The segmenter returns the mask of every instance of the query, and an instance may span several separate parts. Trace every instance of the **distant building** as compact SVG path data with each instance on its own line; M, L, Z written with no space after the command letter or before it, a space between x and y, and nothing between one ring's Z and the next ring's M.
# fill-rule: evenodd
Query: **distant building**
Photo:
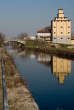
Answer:
M34 36L25 36L24 38L25 42L27 40L36 40L36 37Z
M53 74L57 76L56 77L58 78L60 84L63 84L64 82L65 77L69 74L71 73L71 60L60 58L53 56L52 63L53 61L52 66Z
M51 28L49 27L47 27L42 29L38 31L37 32L37 39L45 41L50 41L51 39Z
M52 39L53 43L58 43L67 44L71 44L71 22L68 18L64 16L63 9L59 9L58 12L57 17L53 18L55 19L51 21L51 25L52 33L51 32L52 36Z
M32 40L36 40L36 37L34 36L29 36L29 39Z

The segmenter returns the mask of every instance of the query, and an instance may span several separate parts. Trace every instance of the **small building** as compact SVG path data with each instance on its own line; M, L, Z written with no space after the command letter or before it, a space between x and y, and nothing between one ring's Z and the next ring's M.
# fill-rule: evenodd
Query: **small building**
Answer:
M30 40L36 40L36 36L28 36Z
M57 17L54 18L51 22L52 35L52 39L53 43L57 43L66 44L71 44L71 21L66 17L64 15L63 9L59 9L58 12Z
M37 32L37 39L45 41L50 41L51 39L51 28L50 27L46 27L38 31Z

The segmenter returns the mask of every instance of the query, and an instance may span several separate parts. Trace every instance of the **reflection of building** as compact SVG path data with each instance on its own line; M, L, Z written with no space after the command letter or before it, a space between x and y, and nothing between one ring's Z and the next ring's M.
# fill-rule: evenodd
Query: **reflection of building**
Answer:
M46 64L44 65L49 66L51 63L51 56L47 54L41 53L38 55L37 61L42 64Z
M45 27L47 28L44 28L38 31L37 34L37 39L45 41L50 41L51 39L51 31L50 27Z
M66 43L64 44L70 44L71 42L71 22L68 18L64 16L63 9L59 9L58 12L57 17L54 18L56 19L52 20L51 24L52 30L52 41L55 43L64 43L62 44Z
M59 83L62 84L64 83L64 80L66 76L70 73L71 73L71 61L67 59L60 58L53 56L53 69L52 67L53 71L53 74L56 75L59 80Z

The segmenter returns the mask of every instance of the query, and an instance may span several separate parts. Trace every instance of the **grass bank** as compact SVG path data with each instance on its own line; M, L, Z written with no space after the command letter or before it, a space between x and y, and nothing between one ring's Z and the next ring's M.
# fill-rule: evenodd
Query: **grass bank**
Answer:
M34 50L35 51L42 52L55 55L62 56L63 57L74 58L74 45L58 44L49 43L40 41L34 41L30 40L26 42L25 49Z

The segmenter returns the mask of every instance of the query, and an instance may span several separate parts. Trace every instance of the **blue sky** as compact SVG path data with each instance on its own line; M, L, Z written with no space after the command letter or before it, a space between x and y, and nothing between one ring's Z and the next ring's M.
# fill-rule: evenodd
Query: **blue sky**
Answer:
M74 3L74 0L0 0L0 32L4 32L7 36L15 36L21 32L25 32L31 34L31 35L35 34L37 30L42 28L46 26L49 26L50 24L51 18L52 20L55 15L56 17L57 9L62 8L64 9L64 12L66 16L70 16L70 17L72 20L72 31L74 31L74 5L73 7Z

